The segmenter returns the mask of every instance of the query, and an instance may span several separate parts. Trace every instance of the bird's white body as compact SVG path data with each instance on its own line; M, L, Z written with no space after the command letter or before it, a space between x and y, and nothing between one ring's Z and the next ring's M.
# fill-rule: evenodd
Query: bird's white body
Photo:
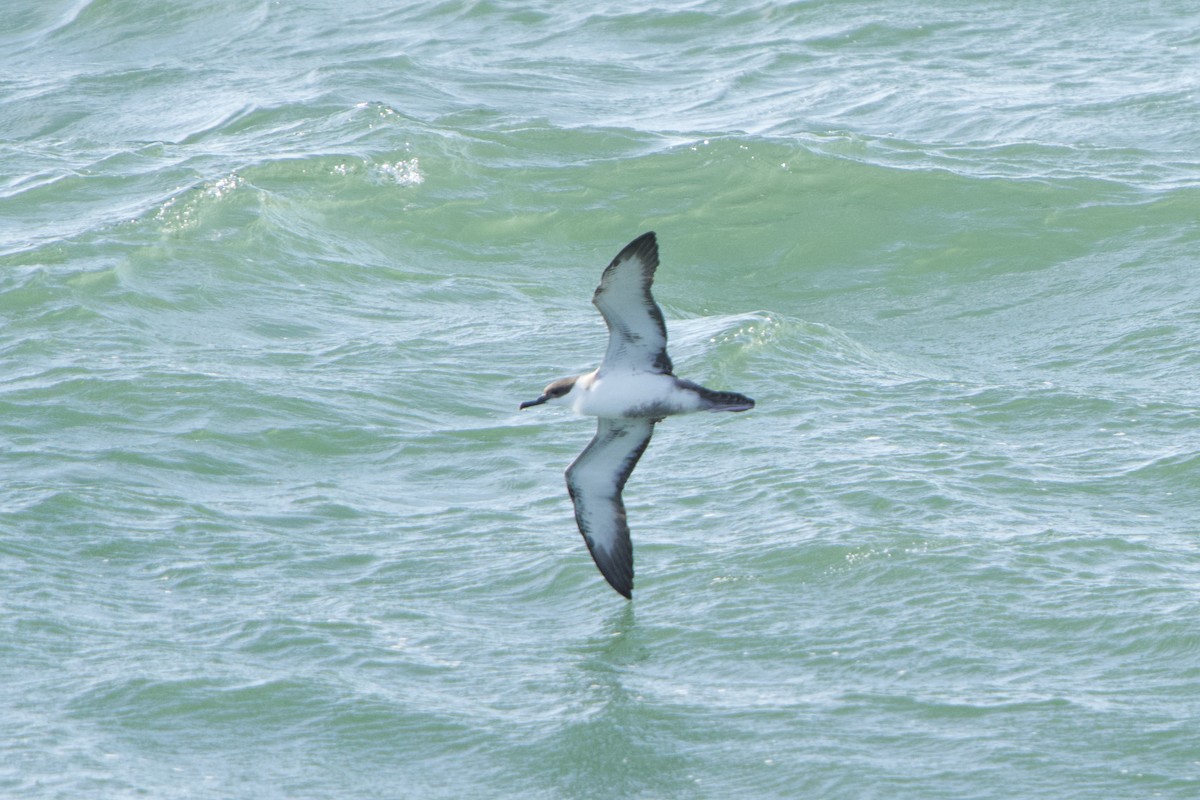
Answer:
M666 416L702 410L703 406L701 398L696 392L688 389L674 376L633 370L597 370L579 377L569 393L558 400L580 415L608 418L662 418Z

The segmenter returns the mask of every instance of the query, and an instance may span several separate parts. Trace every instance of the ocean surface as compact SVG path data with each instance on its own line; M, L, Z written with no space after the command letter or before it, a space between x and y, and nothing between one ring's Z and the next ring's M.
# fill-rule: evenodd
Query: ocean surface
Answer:
M1200 8L1193 2L735 2L515 2L12 0L0 8L0 797L68 799L630 798L959 800L1200 798ZM516 410L553 379L593 368L607 339L590 296L603 268L628 240L654 229L663 257L656 284L678 375L757 399L749 414L680 417L663 422L625 491L638 571L632 603L607 588L577 533L562 475L595 427L561 409Z

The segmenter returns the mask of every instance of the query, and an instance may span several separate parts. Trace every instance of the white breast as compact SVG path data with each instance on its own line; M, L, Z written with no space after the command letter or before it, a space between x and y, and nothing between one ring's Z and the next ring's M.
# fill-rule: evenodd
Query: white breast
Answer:
M609 370L602 375L592 373L580 379L571 394L573 411L582 415L610 418L631 417L658 417L700 410L700 399L695 393L680 389L674 376L653 373Z

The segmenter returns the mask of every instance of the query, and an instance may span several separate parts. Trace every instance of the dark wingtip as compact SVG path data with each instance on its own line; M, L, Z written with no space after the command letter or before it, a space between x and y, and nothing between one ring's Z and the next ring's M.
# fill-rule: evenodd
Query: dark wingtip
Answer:
M616 556L592 548L589 542L589 547L597 567L609 585L619 594L628 599L632 599L633 579L633 568L631 552Z
M619 537L614 552L593 546L595 542L584 532L584 537L595 564L609 585L618 593L627 599L631 599L634 576L632 546L626 530L624 536ZM620 511L622 518L624 514L623 507Z
M645 282L644 289L646 297L652 309L651 314L661 318L661 313L654 301L650 291L650 284L659 265L659 256L656 235L652 230L637 237L624 247L605 269L600 282L593 295L592 302L596 303L601 294L610 275L617 266L635 258L642 262L642 269Z
M609 266L636 256L640 257L647 265L651 271L658 266L658 251L655 231L649 231L637 237L624 247Z
M632 255L636 254L642 256L647 263L657 267L658 261L658 252L656 236L655 232L649 231L634 239L624 250L622 255Z

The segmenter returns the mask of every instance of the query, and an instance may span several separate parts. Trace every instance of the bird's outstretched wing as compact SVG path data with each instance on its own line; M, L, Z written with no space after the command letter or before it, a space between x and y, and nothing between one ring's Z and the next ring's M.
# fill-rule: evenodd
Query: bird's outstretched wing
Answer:
M623 249L605 270L592 299L605 319L609 330L609 342L600 370L602 374L608 369L623 369L672 375L673 366L666 352L667 336L664 318L651 293L651 286L659 261L655 233L648 232L634 240Z
M623 487L651 439L655 422L648 419L627 419L599 418L596 436L566 471L567 486L574 505L576 521L597 566L612 587L626 598L630 598L633 586L633 566L632 547L622 496Z

